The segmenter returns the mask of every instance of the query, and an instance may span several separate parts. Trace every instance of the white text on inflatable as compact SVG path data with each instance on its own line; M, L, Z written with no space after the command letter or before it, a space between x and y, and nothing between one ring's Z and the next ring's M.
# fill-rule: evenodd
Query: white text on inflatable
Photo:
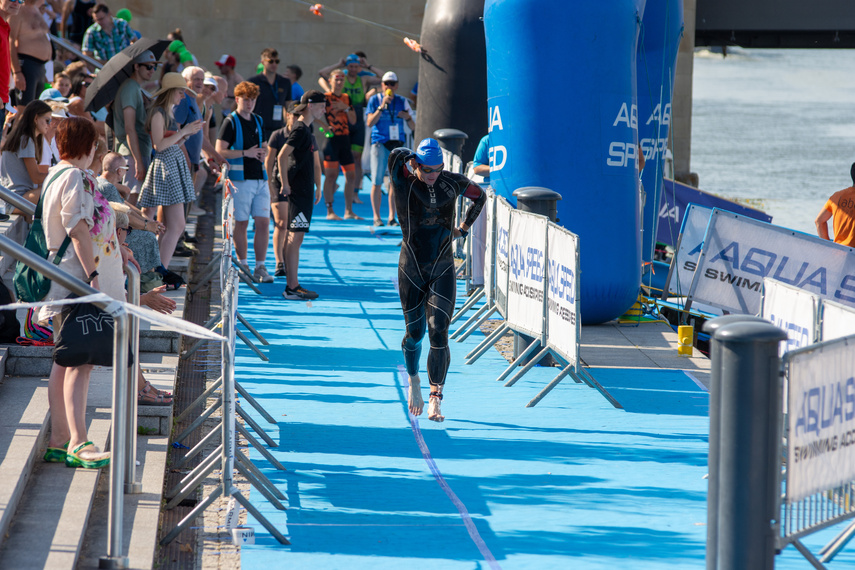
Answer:
M505 146L501 145L489 146L488 152L490 171L495 172L503 169L507 161L507 150ZM503 128L499 106L496 106L489 109L489 124L488 133L492 133L493 129L502 130Z

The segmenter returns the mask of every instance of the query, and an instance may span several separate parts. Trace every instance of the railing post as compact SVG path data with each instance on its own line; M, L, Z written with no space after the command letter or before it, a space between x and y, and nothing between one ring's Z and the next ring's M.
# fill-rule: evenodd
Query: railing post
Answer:
M706 570L716 570L716 564L718 517L718 499L719 477L718 469L719 461L719 447L721 416L721 376L718 364L721 360L719 343L715 338L715 331L727 325L739 322L769 322L759 317L748 315L727 315L707 321L702 330L710 335L710 358L713 364L710 371L709 430L707 518Z
M781 468L778 452L781 434L782 394L780 372L779 343L787 338L786 332L769 323L739 322L720 327L713 336L720 346L717 351L718 361L712 363L720 376L720 413L718 477L718 505L709 504L707 508L717 508L716 568L728 570L773 570L776 540L775 529L779 514L775 511L779 492L777 473Z
M131 353L135 358L129 369L129 377L126 384L128 388L126 400L126 420L125 444L126 454L124 479L125 483L124 490L126 494L138 494L142 492L142 484L136 480L136 469L138 414L137 385L140 367L139 340L139 320L136 316L128 314ZM126 264L124 271L128 278L128 301L135 306L140 306L140 274L134 266Z
M110 486L108 516L107 556L99 558L99 569L122 569L128 567L128 558L122 554L124 490L126 430L127 424L126 393L128 382L128 343L129 339L128 326L128 315L123 306L114 316L113 399L112 397L113 412L111 436Z

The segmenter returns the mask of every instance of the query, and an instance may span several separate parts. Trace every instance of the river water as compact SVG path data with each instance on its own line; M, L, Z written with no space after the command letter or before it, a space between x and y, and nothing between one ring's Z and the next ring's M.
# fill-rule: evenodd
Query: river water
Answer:
M855 50L762 50L731 49L726 56L699 49L695 54L693 76L693 108L691 170L699 174L700 189L729 198L745 201L773 216L772 223L816 235L814 220L827 199L833 192L852 185L849 169L855 158Z

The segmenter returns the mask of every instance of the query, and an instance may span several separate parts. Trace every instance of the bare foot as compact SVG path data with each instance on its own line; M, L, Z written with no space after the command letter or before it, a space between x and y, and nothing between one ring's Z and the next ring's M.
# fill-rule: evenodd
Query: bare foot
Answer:
M441 413L441 394L438 396L432 393L429 399L428 410L428 419L432 421L439 422L443 422L445 418Z
M418 375L410 376L409 381L408 408L410 413L414 416L418 416L422 413L424 404L420 389L420 379Z
M343 219L362 220L365 219L357 215L353 212L346 212Z
M333 212L328 212L327 216L326 217L327 220L340 221L343 219Z

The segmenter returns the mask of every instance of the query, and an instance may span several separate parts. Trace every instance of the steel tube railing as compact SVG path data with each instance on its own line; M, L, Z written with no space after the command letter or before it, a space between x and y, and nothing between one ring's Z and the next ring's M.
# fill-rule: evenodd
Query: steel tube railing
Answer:
M0 185L0 199L10 204L28 215L33 215L35 211L36 205L12 191Z
M139 341L139 319L133 315L129 315L129 327L131 354L134 355L134 361L129 370L128 388L126 400L126 446L127 454L125 464L125 494L138 494L142 492L142 484L136 478L137 433L138 429L138 403L136 386L139 376L140 364ZM124 267L124 271L128 278L128 301L135 306L140 306L140 274L136 268L129 264Z

